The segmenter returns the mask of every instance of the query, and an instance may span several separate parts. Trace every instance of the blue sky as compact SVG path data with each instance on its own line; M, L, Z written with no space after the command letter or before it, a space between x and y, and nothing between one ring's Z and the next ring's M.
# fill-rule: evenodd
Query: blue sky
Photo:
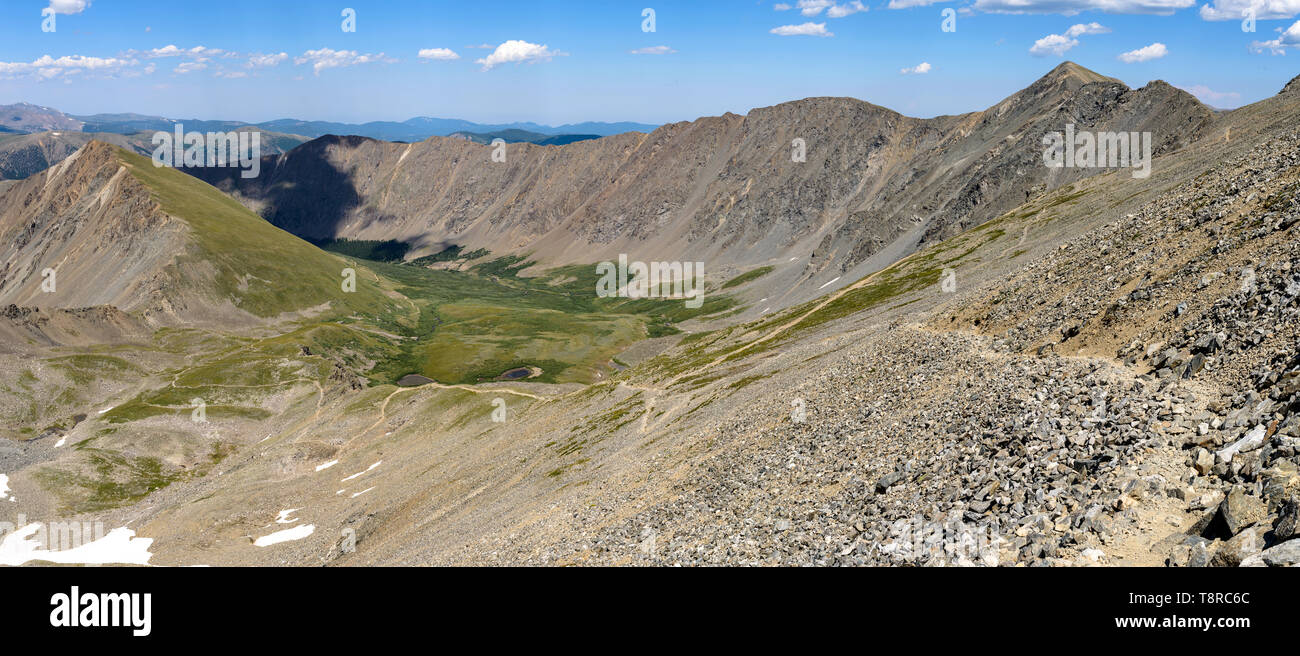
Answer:
M922 118L985 109L1068 59L1137 87L1157 78L1192 91L1214 106L1232 108L1276 93L1300 68L1289 64L1300 58L1300 0L965 0L959 2L788 0L784 3L754 0L457 2L434 0L228 0L190 3L171 0L6 0L0 8L0 104L22 101L55 107L70 113L132 112L170 117L259 121L285 117L356 122L429 116L487 122L533 121L554 124L591 120L663 123L749 109L811 96L851 96ZM1255 3L1256 32L1243 32L1242 11ZM356 32L343 31L344 8L356 10ZM655 10L655 32L643 32L643 8ZM956 11L956 31L942 31L944 9ZM54 8L54 32L43 31L42 10Z

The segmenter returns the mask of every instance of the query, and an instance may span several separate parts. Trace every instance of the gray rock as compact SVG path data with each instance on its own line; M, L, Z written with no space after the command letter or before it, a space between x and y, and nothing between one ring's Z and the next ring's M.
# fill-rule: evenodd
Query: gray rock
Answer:
M1212 555L1205 542L1203 541L1194 544L1190 549L1189 557L1187 567L1206 567L1210 565Z
M1276 538L1283 541L1290 540L1297 537L1300 532L1300 504L1294 499L1284 504L1279 514L1279 518L1274 527L1274 534Z
M1247 559L1261 552L1263 547L1263 542L1256 529L1251 528L1243 531L1221 545L1216 551L1212 562L1214 566L1225 567L1238 567Z
M1209 474L1213 467L1214 463L1214 456L1206 449L1202 448L1197 451L1194 467L1199 474L1203 476Z
M1263 520L1267 515L1267 505L1257 498L1246 495L1244 489L1237 487L1232 490L1220 506L1220 514L1231 534L1236 535L1246 528Z
M1293 539L1263 551L1260 555L1266 564L1277 567L1280 566L1291 567L1300 565L1300 540Z
M1239 453L1250 451L1262 445L1265 441L1266 429L1263 424L1259 424L1239 440L1233 444L1219 451L1216 455L1225 462L1231 462L1234 456Z
M898 482L903 478L903 473L895 471L881 478L876 484L876 493L883 493Z

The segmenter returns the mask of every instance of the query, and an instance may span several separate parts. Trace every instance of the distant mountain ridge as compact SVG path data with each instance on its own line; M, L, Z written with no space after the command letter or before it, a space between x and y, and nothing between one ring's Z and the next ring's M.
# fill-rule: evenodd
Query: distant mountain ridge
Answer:
M226 131L253 126L264 131L315 138L326 135L361 136L387 141L417 142L435 136L449 136L459 132L479 134L513 130L519 130L553 137L577 135L602 137L629 132L652 132L658 125L629 122L589 122L551 126L528 122L500 124L482 124L460 119L417 117L400 122L376 121L359 124L286 118L256 123L233 121L171 118L131 113L107 113L79 116L66 114L56 109L24 103L0 106L0 130L27 133L60 130L123 134L133 134L144 131L171 130L178 123L193 131Z
M96 132L69 130L53 130L28 133L0 128L0 180L23 179L59 163L92 140L105 142L141 155L150 156L156 147L152 142L152 131L142 131L131 133ZM262 154L267 155L285 153L308 140L304 137L271 132L254 127L240 127L236 131L256 131L261 133L260 145Z
M0 129L7 131L27 133L61 130L81 131L84 123L56 109L25 103L18 103L12 105L0 106Z

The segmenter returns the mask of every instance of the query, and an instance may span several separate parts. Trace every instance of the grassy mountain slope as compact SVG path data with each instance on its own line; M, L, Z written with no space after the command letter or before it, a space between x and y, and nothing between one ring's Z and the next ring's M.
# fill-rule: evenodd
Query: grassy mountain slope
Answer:
M230 298L238 308L263 318L330 304L334 312L384 312L392 303L370 277L358 274L356 292L344 292L341 285L347 262L269 224L221 192L172 168L154 166L150 159L118 149L117 156L135 178L148 188L164 213L186 222L191 229L191 248L175 263L193 283L205 278L212 288L207 292L218 298Z

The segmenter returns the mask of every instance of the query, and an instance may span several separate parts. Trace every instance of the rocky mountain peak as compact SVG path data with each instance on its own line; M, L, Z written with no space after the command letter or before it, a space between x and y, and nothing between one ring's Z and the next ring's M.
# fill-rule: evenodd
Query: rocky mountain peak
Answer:
M1300 75L1298 75L1289 81L1279 93L1279 95L1300 91Z
M1075 63L1071 61L1066 61L1054 68L1041 78L1039 82L1046 81L1056 82L1061 81L1073 82L1080 85L1097 82L1123 83L1117 79L1102 75Z

